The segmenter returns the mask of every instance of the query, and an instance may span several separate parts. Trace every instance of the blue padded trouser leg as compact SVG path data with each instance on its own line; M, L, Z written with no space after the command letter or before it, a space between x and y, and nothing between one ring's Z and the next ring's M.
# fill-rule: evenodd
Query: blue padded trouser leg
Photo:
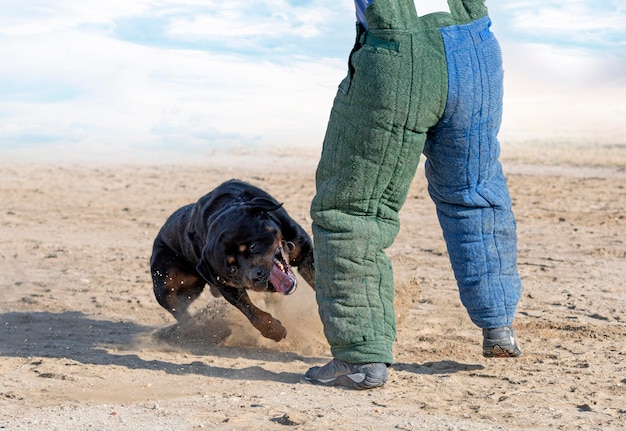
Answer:
M499 46L489 29L488 17L469 24L442 28L441 32L445 48L448 71L448 98L445 111L438 124L429 131L424 151L427 158L426 171L431 196L435 203L462 301L474 323L483 329L511 325L521 293L521 283L517 273L516 254L516 228L507 185L499 161L499 144L497 138L502 112L502 64Z

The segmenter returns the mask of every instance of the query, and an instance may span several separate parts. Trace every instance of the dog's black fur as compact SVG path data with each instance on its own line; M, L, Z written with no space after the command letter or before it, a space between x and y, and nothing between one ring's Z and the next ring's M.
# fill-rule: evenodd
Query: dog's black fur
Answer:
M249 298L246 289L291 294L296 287L296 279L290 267L297 267L299 272L311 287L315 288L313 248L311 239L301 226L293 220L282 206L270 195L256 186L234 179L222 184L196 202L180 208L170 216L156 237L150 262L155 296L160 305L172 313L179 322L191 318L187 308L202 292L206 284L240 310L265 337L278 341L286 337L286 330L276 318L256 307Z

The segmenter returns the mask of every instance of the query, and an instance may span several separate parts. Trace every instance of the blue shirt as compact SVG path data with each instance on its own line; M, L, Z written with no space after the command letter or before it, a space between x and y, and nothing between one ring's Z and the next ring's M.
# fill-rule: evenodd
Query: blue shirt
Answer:
M367 29L366 19L365 18L365 11L370 4L374 2L374 0L355 0L355 3L357 20Z

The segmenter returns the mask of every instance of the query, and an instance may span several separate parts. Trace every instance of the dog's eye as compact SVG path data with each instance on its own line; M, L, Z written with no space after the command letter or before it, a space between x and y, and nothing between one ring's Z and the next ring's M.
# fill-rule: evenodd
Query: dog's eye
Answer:
M227 270L227 274L230 276L231 276L237 273L237 269L238 270L236 266L229 266Z
M257 244L253 242L254 243L250 243L249 247L249 251L252 252L254 252L257 247Z

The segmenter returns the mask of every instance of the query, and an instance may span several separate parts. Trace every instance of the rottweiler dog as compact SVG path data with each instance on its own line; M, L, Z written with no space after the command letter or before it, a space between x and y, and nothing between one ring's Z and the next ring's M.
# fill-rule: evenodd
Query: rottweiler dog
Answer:
M246 290L275 292L287 295L293 293L296 287L296 278L291 267L296 267L306 282L315 290L313 248L311 239L301 226L292 219L282 205L264 190L243 181L233 179L223 183L194 203L180 208L168 218L155 239L150 262L154 293L159 304L169 311L180 323L190 318L188 307L202 292L208 283L214 294L218 293L242 312L264 337L277 341L286 337L286 330L281 323L270 314L257 308L250 300Z

